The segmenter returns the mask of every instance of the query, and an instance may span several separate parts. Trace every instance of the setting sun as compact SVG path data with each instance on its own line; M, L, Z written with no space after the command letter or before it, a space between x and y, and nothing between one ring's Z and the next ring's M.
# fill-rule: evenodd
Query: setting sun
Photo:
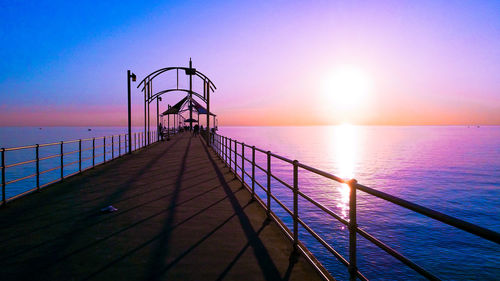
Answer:
M360 69L352 66L344 66L337 69L325 78L323 93L328 103L329 103L337 109L348 110L366 106L373 91L373 82L371 77L367 73Z

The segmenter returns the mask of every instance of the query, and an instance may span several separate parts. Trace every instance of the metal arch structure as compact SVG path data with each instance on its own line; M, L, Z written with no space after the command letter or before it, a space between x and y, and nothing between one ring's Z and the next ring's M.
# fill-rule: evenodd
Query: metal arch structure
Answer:
M199 71L195 69L188 67L169 67L165 68L159 69L153 72L148 75L142 80L140 82L137 87L138 89L142 84L143 86L144 87L140 90L143 91L146 86L147 82L152 80L161 74L171 70L180 70L189 71L194 70L195 72L194 76L195 75L199 77L203 80L208 82L212 91L214 91L217 89L215 85L206 75ZM177 74L177 78L179 77Z
M193 95L197 97L206 104L207 114L207 141L210 141L210 92L213 92L217 89L215 85L206 75L192 67L192 62L190 58L189 67L167 67L156 70L145 76L138 84L137 88L144 92L144 127L145 135L150 136L150 112L149 114L150 103L156 100L157 104L157 127L159 124L159 101L161 101L161 96L166 93L178 91L187 93L190 101L193 99ZM177 84L176 88L166 89L153 94L153 80L160 75L170 71L176 71ZM179 88L179 70L184 71L189 77L189 89ZM203 95L192 90L192 82L193 76L199 77L203 82ZM190 115L190 119L192 119L192 106L189 107ZM193 122L190 122L190 128L193 128ZM131 119L131 115L129 112L129 124ZM148 143L150 139L148 136Z

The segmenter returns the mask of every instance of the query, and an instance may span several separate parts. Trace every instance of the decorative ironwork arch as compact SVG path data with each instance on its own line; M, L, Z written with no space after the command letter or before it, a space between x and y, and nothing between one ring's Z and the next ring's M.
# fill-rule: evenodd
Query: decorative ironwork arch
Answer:
M144 92L144 127L149 137L150 117L150 103L156 100L157 114L157 126L159 123L159 103L162 95L171 92L185 92L188 94L190 102L197 101L193 99L193 95L197 97L206 104L207 126L207 131L209 130L210 118L211 113L210 108L210 92L213 92L217 89L214 83L203 73L192 67L192 62L190 58L189 67L167 67L156 70L147 75L141 80L137 86L138 89L141 88L141 92ZM153 94L152 83L155 78L162 74L172 70L176 70L177 87L168 89L162 90ZM192 80L193 76L199 77L203 82L203 95L192 90ZM184 71L187 76L189 76L189 89L179 88L179 70ZM130 73L128 76L129 108L130 110ZM129 109L129 134L130 132L131 114ZM190 115L190 119L192 119L192 106L189 107ZM189 126L192 128L192 121ZM214 127L215 125L215 116L214 118ZM134 82L135 80L135 74L134 76Z
M137 87L138 89L142 84L143 86L141 90L142 92L146 86L147 81L151 81L155 78L161 74L171 70L180 70L189 71L193 69L194 68L184 67L168 67L166 68L162 68L152 72L149 75L145 76L143 80L141 80ZM199 71L195 69L195 75L199 77L210 85L211 90L214 91L217 89L215 85L206 75ZM177 78L179 77L177 71Z

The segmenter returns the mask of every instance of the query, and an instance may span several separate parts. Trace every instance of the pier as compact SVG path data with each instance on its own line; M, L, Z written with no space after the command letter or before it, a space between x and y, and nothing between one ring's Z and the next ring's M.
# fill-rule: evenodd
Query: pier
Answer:
M1 188L2 196L0 214L0 280L7 280L323 280L335 280L304 242L306 236L322 247L322 260L331 260L342 265L349 280L369 280L358 266L358 240L363 239L382 250L384 255L379 259L393 258L427 280L441 280L437 273L418 264L358 224L359 193L393 204L429 220L477 236L485 246L499 248L500 233L462 220L364 185L353 179L344 179L330 173L217 133L217 115L210 110L210 96L217 88L208 77L194 68L190 59L189 67L166 67L149 73L137 86L144 95L144 131L132 133L131 82L136 81L136 75L127 70L128 106L128 134L116 135L0 149ZM299 183L299 174L308 173L337 185L343 185L348 191L348 214L340 215L327 205L315 200ZM300 216L312 208L327 222L339 223L345 230L347 246L344 250L335 249L331 242L337 236ZM153 91L153 79L168 72L177 77L175 87ZM164 111L160 111L161 96L172 92L183 92L186 96ZM270 168L277 160L289 169L286 175ZM151 128L150 103L156 103L155 130ZM193 89L192 78L201 78L202 89L197 92ZM189 87L179 85L179 75L188 75ZM205 115L205 129L200 125L200 115ZM276 192L273 183L284 188L284 192ZM14 152L24 152L22 161ZM14 189L24 184L26 188L18 192Z
M302 256L294 253L292 244L285 236L274 221L268 219L265 211L216 155L199 137L194 137L189 133L182 133L172 137L171 141L157 142L147 147L66 179L39 192L8 203L0 212L0 256L1 264L0 275L2 280L238 280L321 280L321 274ZM100 209L111 205L119 210L104 214Z

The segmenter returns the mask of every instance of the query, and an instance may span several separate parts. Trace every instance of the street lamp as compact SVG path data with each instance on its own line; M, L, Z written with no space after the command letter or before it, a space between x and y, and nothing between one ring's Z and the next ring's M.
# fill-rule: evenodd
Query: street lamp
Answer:
M128 95L128 146L129 146L128 150L128 154L131 154L132 150L132 146L131 129L131 79L134 83L136 80L136 75L129 70L127 70L127 75Z

